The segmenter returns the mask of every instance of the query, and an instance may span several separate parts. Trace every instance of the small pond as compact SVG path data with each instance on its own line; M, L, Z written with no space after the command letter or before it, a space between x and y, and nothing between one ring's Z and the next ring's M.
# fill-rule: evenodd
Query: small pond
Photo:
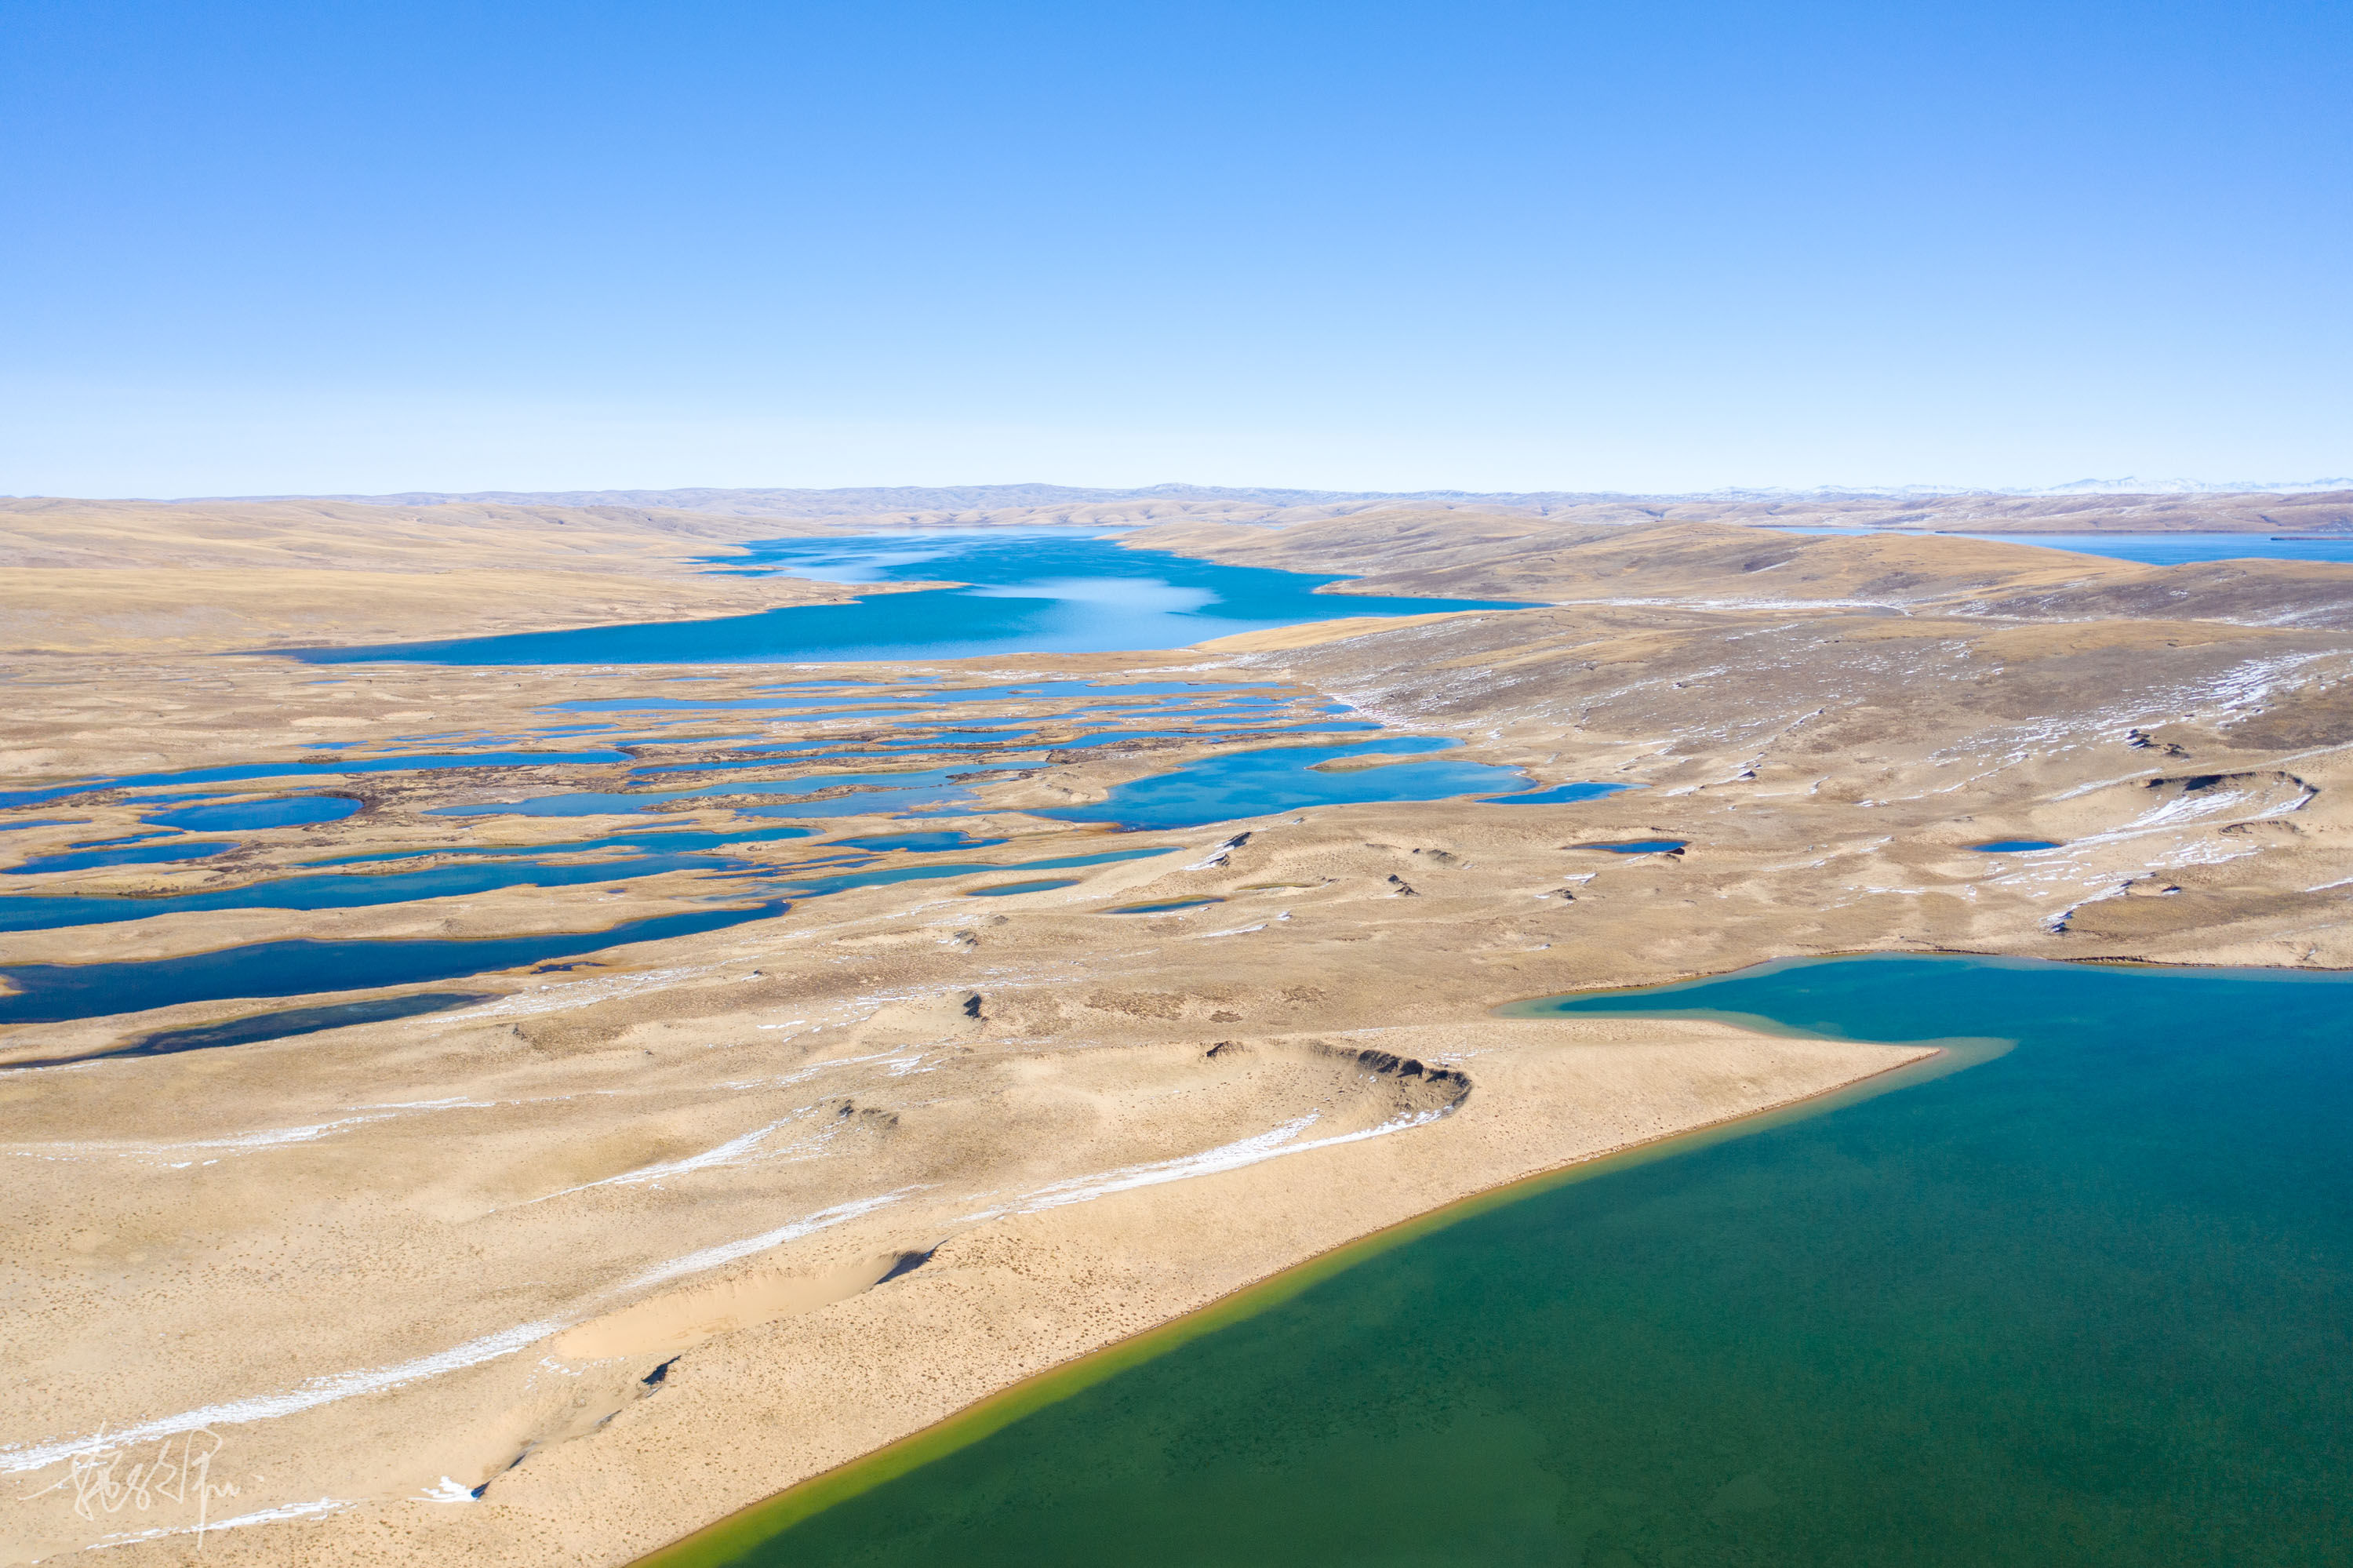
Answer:
M142 820L157 825L194 831L250 830L320 824L342 820L362 810L362 801L333 796L290 796L254 800L191 805L146 812Z

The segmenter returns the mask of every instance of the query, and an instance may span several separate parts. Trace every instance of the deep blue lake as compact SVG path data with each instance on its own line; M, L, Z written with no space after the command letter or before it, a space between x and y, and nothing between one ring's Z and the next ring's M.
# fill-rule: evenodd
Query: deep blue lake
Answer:
M595 931L473 939L286 940L258 943L165 959L76 964L0 965L0 974L15 990L0 996L0 1023L59 1022L203 1001L281 997L426 982L524 966L621 945L699 934L774 916L788 906L780 900L751 907L691 911L641 919Z
M298 1036L364 1023L426 1015L497 1000L496 994L459 991L428 991L349 1002L256 1013L217 1023L148 1033L108 1049L53 1058L19 1060L9 1064L0 1071L16 1071L88 1060L168 1054Z
M1075 531L982 530L774 541L723 561L730 572L790 575L843 583L955 581L964 588L883 595L851 604L786 608L749 616L357 648L313 649L297 655L315 664L396 661L469 664L899 661L1032 652L1100 652L1176 648L1240 632L1357 616L1408 616L1448 610L1526 608L1516 602L1322 594L1314 590L1345 578L1215 564L1157 551L1124 549L1113 539Z
M1953 958L1878 957L1772 965L1712 981L1507 1008L1512 1013L1698 1016L1873 1040L1977 1036L2010 1041L1888 1077L1880 1093L1601 1163L1392 1247L765 1537L751 1515L730 1542L682 1547L668 1564L849 1565L1341 1564L1983 1568L1989 1564L2334 1568L2353 1554L2353 978L2237 970L2134 970Z

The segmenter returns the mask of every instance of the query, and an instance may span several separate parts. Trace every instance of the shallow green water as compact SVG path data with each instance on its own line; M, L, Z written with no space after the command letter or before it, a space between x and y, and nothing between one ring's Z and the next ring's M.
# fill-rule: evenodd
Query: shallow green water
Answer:
M769 1564L2322 1564L2353 1561L2353 982L2240 971L2126 971L1972 959L1873 958L1783 965L1690 986L1573 999L1550 1012L1729 1014L1854 1038L2007 1037L2017 1048L1958 1070L1891 1075L1874 1096L1554 1184L1377 1254L1258 1313L1182 1343L751 1547L698 1551L680 1560Z

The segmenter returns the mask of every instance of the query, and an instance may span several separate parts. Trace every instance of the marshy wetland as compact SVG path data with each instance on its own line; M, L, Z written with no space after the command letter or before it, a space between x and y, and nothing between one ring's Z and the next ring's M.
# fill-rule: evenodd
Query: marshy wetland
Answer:
M2030 1555L2050 1561L2323 1561L2346 1447L2330 1336L2342 1319L2339 972L2352 966L2353 568L2295 560L2158 566L1966 539L1786 535L1705 521L1580 522L1478 510L1021 518L1005 534L581 508L0 503L19 573L0 840L0 1104L23 1229L5 1341L23 1394L0 1436L11 1561L108 1543L123 1562L195 1562L195 1519L164 1508L77 1514L70 1479L208 1432L241 1488L203 1561L620 1564L841 1466L828 1507L728 1538L745 1561L1079 1560L1109 1537L1148 1562L1354 1557L1599 1563ZM280 589L203 617L61 611L268 570ZM980 1441L952 1417L1067 1365ZM386 582L362 603L326 581L348 545ZM67 527L111 539L118 567L68 558ZM854 1462L934 1427L915 1468ZM562 582L517 565L522 547L570 552Z

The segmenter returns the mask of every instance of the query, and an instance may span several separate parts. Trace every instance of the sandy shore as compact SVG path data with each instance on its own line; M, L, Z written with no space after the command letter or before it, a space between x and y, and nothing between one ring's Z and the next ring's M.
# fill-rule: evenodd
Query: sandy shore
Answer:
M1710 1123L1580 1158L1531 1176L1509 1180L1324 1250L1229 1292L1195 1309L1015 1383L914 1432L772 1495L640 1559L645 1568L689 1568L748 1542L765 1540L782 1527L972 1444L1044 1405L1208 1332L1248 1317L1369 1258L1492 1208L1532 1198L1566 1181L1741 1136L1921 1081L1923 1069L1931 1076L1975 1065L1995 1043L1966 1042L1959 1053L1946 1045L1916 1052L1887 1049L1877 1072L1763 1110L1745 1109Z
M748 1239L706 1224L711 1254L799 1224L807 1234L639 1291L628 1306L572 1323L556 1308L515 1352L347 1394L259 1420L214 1422L250 1499L301 1505L358 1476L413 1499L450 1477L494 1477L480 1502L372 1501L305 1520L213 1537L204 1552L228 1560L616 1562L939 1419L1000 1387L1187 1311L1304 1258L1499 1182L1810 1096L1915 1057L1918 1049L1771 1039L1704 1023L1482 1022L1254 1039L1214 1055L1191 1039L999 1053L981 1047L929 1072L988 1077L993 1085L925 1084L919 1098L860 1063L834 1069L830 1116L877 1147L801 1211ZM427 1237L401 1235L392 1278L353 1292L322 1278L290 1304L275 1280L253 1280L213 1350L249 1379L258 1361L318 1365L341 1347L409 1340L409 1368L514 1331L512 1318L554 1308L517 1277L554 1273L571 1245L503 1205L474 1216L477 1235L508 1234L474 1262L497 1267L455 1346L416 1339L416 1302L379 1298L383 1287L433 1289L445 1324L466 1255L432 1258ZM997 1153L963 1150L962 1168L1022 1177L989 1191L892 1169L887 1193L842 1198L919 1117L929 1138L999 1143ZM608 1247L626 1231L645 1279L691 1260L675 1208L596 1202ZM237 1156L281 1203L335 1180L314 1140ZM741 1207L748 1171L669 1178L702 1209ZM747 1043L730 1064L737 1073L822 1067L786 1047ZM1448 1067L1467 1082L1419 1088L1366 1053ZM140 1324L184 1319L185 1295L142 1302ZM49 1498L61 1533L33 1548L78 1545L66 1493ZM192 1537L132 1548L133 1559L193 1555ZM380 1267L396 1225L376 1214L364 1250ZM305 1386L290 1377L258 1395L293 1406ZM874 1289L882 1265L917 1256L921 1265ZM1280 1144L1268 1134L1313 1114L1320 1121ZM120 1407L136 1396L117 1385L86 1405ZM330 1238L290 1237L313 1261ZM1057 1153L1041 1156L1033 1134L1051 1128ZM873 1054L871 1032L850 1042L852 1057ZM385 1171L366 1182L379 1193L401 1184Z

